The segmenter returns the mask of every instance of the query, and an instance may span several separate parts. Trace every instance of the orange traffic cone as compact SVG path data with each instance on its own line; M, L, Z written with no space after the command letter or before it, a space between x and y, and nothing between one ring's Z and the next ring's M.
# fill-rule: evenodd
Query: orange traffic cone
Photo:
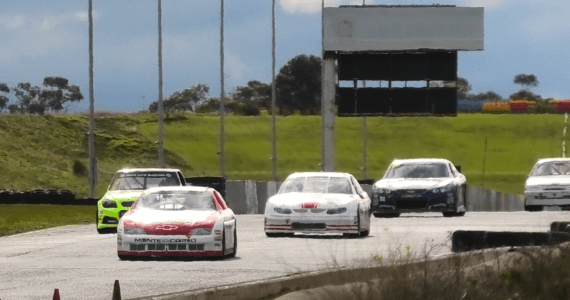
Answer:
M59 290L56 288L54 291L53 300L60 300Z
M113 292L112 300L121 300L121 296L120 289L119 280L115 280Z

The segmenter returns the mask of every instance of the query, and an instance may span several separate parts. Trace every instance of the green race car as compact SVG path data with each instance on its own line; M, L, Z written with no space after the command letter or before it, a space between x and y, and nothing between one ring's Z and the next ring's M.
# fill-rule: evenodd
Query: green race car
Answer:
M125 169L117 171L113 178L105 195L98 201L97 208L97 231L100 233L108 233L116 231L120 218L130 209L132 205L144 190L148 188L160 186L182 186L186 185L184 177L178 169Z

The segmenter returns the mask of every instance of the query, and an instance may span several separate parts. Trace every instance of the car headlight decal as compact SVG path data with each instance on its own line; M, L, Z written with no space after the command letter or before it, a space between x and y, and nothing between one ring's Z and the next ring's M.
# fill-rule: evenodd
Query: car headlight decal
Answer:
M275 206L274 211L281 214L291 214L292 212L292 210L287 208L284 208L276 207Z
M104 200L102 203L102 206L105 208L117 208L117 203L113 201L108 200Z
M328 209L327 212L327 214L339 214L343 213L347 211L347 208L346 207L342 207L340 208Z
M192 230L188 233L191 235L210 235L212 233L212 229L208 228L197 228Z
M146 233L142 228L126 227L124 227L124 234L127 235L145 235Z

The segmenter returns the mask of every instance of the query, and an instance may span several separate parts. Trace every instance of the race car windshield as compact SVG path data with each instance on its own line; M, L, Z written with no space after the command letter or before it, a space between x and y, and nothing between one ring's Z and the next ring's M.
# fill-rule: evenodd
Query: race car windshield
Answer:
M570 175L570 162L550 162L548 163L544 163L537 166L532 172L531 176L547 176L566 175Z
M143 194L138 200L135 209L167 210L188 210L211 211L217 210L212 196L213 195L207 192L185 191L162 191L157 193Z
M385 178L391 179L406 178L438 178L451 177L445 164L437 163L432 163L430 164L393 164L387 173Z
M295 192L302 193L307 193L352 194L352 191L349 179L341 177L294 177L286 180L279 191L279 194L291 193Z
M172 172L133 172L129 173L117 173L113 179L110 186L110 190L144 190L148 188L160 186L179 186L180 182L176 173Z

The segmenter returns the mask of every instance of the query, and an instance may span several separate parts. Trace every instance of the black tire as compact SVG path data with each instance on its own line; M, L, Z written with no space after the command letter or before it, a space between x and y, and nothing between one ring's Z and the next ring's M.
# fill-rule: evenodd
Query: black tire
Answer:
M223 260L226 256L226 252L225 235L225 229L223 229L222 242L222 253L220 257L218 258L221 260Z
M270 238L285 237L293 237L294 235L294 233L277 233L265 232L266 236Z
M237 251L238 242L237 237L237 226L234 231L234 248L232 253L227 256L228 258L232 258L236 257Z
M536 212L543 211L543 206L537 206L539 205L533 206L526 206L525 204L525 211L532 212Z
M462 216L464 216L466 211L467 211L467 205L468 199L467 201L466 185L463 190L464 203L464 207L465 211Z
M135 258L134 256L128 255L118 255L119 259L125 261L134 260Z
M360 237L368 237L370 233L370 230L364 230L366 231L362 231L360 234Z
M357 211L357 229L358 233L355 234L351 233L344 233L343 235L344 237L353 238L357 238L361 236L362 234L361 230L360 232L361 227L360 216L360 211L358 206Z
M396 218L400 216L400 213L382 213L376 212L374 213L373 213L376 218Z
M443 216L446 217L452 217L456 216L457 213L455 212L443 212Z

